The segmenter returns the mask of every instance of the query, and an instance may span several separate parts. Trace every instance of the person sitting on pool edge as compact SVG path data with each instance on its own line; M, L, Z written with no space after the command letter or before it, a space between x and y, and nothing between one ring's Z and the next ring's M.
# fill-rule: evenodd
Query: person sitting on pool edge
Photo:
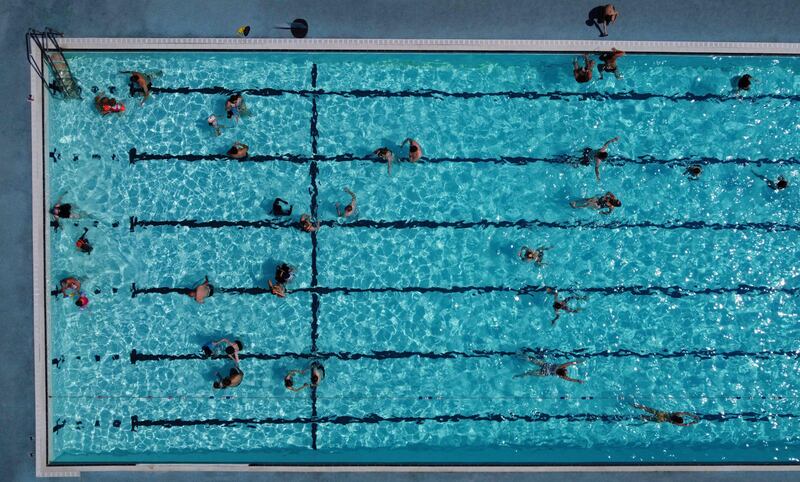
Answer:
M635 403L631 405L635 408L643 410L653 415L642 415L641 419L645 421L659 423L669 423L678 426L689 426L697 423L701 420L698 415L687 412L668 412L655 409L639 404ZM693 420L687 423L685 417L693 418L691 419Z
M295 387L293 377L296 375L304 375L308 370L290 370L284 379L284 386L289 390L297 392L309 387L310 386L307 382L302 385L303 386Z
M598 71L601 79L603 79L603 72L613 73L617 79L622 79L622 75L618 73L617 59L626 53L613 47L611 52L602 53L599 57L603 64L598 65Z
M555 317L550 323L554 325L560 316L560 311L564 311L568 313L576 313L581 311L581 308L570 308L567 303L573 300L585 300L587 297L577 296L573 296L562 299L559 299L558 291L547 287L546 292L554 294L554 300L552 305L555 313Z
M300 224L300 229L304 231L309 233L314 232L318 230L320 226L320 221L317 219L315 224L313 218L308 214L302 214L299 222Z
M272 294L281 298L286 298L286 290L284 284L277 282L274 285L271 279L267 281L271 294Z
M292 214L293 206L286 201L280 198L276 198L273 202L272 207L271 214L277 216L289 216ZM284 207L284 205L289 206L288 212Z
M244 374L241 369L237 366L230 368L229 375L225 377L221 377L219 373L216 373L217 380L213 382L213 389L219 389L232 388L240 385L243 379Z
M207 276L205 276L203 283L198 286L194 289L189 291L187 294L189 296L199 303L203 304L205 298L213 296L214 292L214 287L210 284Z
M355 213L356 205L356 196L348 187L344 187L343 191L351 196L351 200L349 204L345 207L343 211L340 211L340 203L336 202L335 205L338 217L348 217Z
M518 257L524 262L534 262L538 266L543 266L543 256L545 251L551 249L551 247L540 247L535 250L523 245L518 253Z
M242 159L247 158L249 151L249 146L238 141L236 141L231 148L227 151L226 155L234 159Z
M548 376L556 376L567 381L578 383L583 383L582 380L571 378L568 374L568 367L577 364L580 362L574 361L561 364L549 363L530 357L526 357L529 361L539 366L538 369L527 371L521 374L515 375L514 378L517 378L529 376L537 376L541 377Z
M588 54L585 53L583 56L585 65L582 68L579 64L578 59L573 59L573 73L575 80L579 83L585 83L591 81L593 69L596 61L591 60Z
M781 175L780 174L775 182L766 177L752 170L751 171L754 175L760 179L766 182L767 186L774 191L779 191L784 189L788 187L788 180Z
M408 160L411 162L416 162L422 157L423 153L420 144L415 140L411 138L407 138L402 142L401 147L408 143L409 147Z

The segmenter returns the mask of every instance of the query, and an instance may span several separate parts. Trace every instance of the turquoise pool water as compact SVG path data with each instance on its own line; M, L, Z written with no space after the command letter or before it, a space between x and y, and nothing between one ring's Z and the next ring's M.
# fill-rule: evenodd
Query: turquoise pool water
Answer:
M67 56L84 92L84 101L50 101L47 116L49 193L91 216L64 223L49 236L50 285L69 275L80 277L91 303L80 311L69 298L50 297L48 367L51 463L132 463L136 462L572 464L798 462L800 429L798 219L800 58L626 55L619 62L624 78L574 83L570 55L238 53L74 53ZM214 373L231 367L224 358L202 359L200 345L221 336L242 339L243 384L231 390L212 390ZM385 164L365 158L375 148L388 145L397 155L406 136L419 140L426 157L418 163L396 162L389 177ZM307 367L313 359L325 364L327 376L315 390L287 391L282 379L289 370ZM632 403L698 415L700 423L687 427L642 422ZM553 362L581 361L569 373L584 384L548 377L513 377L533 368L526 355ZM146 104L128 97L125 70L162 71ZM568 201L613 191L624 204L608 216L569 207ZM584 146L597 147L617 135L598 182L592 168L578 165ZM270 295L265 284L281 261L297 268L285 300ZM579 313L563 313L554 326L550 287L586 298ZM123 115L102 117L94 111L92 90L111 92L128 107ZM237 124L224 119L225 97L242 90L250 113ZM522 246L550 246L543 266L521 263L516 254ZM216 293L202 305L181 294L208 276ZM359 196L356 217L338 221L334 203L347 203L346 185ZM267 213L275 196L295 205L292 218L276 218ZM305 212L314 212L323 226L312 236L293 224ZM752 90L738 98L730 82L744 71L756 77ZM250 145L250 160L227 160L223 154L237 140ZM789 189L775 193L751 172L789 179ZM76 251L74 243L86 227L95 250L89 256ZM212 112L226 125L218 138L205 122ZM691 163L704 166L698 181L683 174Z

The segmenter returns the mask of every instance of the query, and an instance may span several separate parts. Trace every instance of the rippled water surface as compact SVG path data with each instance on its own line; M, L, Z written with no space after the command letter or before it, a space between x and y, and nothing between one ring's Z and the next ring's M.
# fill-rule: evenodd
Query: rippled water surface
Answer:
M70 299L53 296L49 308L51 459L58 462L247 462L512 463L797 462L800 427L800 358L798 238L800 59L788 57L625 56L619 62L624 78L575 84L569 55L466 55L129 53L67 55L86 97L81 101L49 101L47 170L51 203L61 196L85 216L50 232L50 285L69 275L80 276L91 305L81 312ZM242 339L242 385L224 392L211 389L215 372L230 369L227 359L201 359L200 345L221 336ZM316 390L287 391L281 380L289 370L306 368L314 358L324 364L327 376ZM699 415L700 423L687 427L643 422L633 403ZM405 137L418 139L426 156L418 163L395 161L389 177L386 164L369 158L370 151L385 145L403 158ZM580 361L569 372L581 385L552 377L514 377L535 368L526 356L552 362ZM614 192L623 204L609 216L569 207L569 200ZM143 105L128 95L126 70L156 72L153 94ZM285 300L270 295L265 284L281 261L297 269ZM616 135L598 181L592 168L577 163L585 146L597 148ZM100 117L92 106L94 91L114 95L128 107L123 115ZM243 90L249 114L236 123L223 115L226 94ZM553 320L552 297L545 288L557 288L582 310ZM217 292L200 305L181 293L208 276ZM544 266L522 263L516 256L522 246L548 246ZM335 204L349 202L344 186L357 193L357 214L338 220ZM302 213L315 213L322 226L314 236L300 231L295 224ZM235 162L222 156L235 140L250 145L249 160ZM291 218L276 218L267 213L276 195L294 205ZM737 97L732 81L746 71L756 79L750 92ZM789 179L790 188L774 193L756 174ZM73 245L85 227L95 250L89 255L78 253ZM218 138L205 121L213 112L224 126ZM704 167L698 181L683 174L690 163Z

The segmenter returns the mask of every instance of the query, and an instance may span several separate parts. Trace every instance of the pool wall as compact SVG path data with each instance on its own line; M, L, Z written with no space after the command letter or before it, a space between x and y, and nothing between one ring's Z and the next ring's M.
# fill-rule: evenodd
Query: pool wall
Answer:
M304 465L192 464L50 465L50 415L48 405L48 317L50 298L48 291L55 281L49 278L49 263L47 249L50 234L47 207L53 202L48 197L46 119L48 95L36 73L31 69L31 92L35 93L31 111L33 275L34 354L35 358L36 460L36 476L79 476L82 471L180 471L325 472L550 472L634 472L679 471L800 471L799 465L681 465L464 465L454 466L432 465ZM340 39L238 39L216 38L65 38L58 40L63 50L119 51L123 50L142 51L168 50L201 51L217 50L230 51L383 51L406 52L537 52L572 53L609 50L613 47L636 53L749 55L800 55L800 43L666 42L554 40L468 40ZM32 46L35 59L41 65L41 53Z

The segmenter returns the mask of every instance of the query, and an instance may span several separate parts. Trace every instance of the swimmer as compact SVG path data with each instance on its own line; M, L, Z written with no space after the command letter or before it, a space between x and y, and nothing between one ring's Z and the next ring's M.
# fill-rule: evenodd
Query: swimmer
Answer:
M755 172L754 170L751 170L755 176L762 180L766 182L767 186L774 191L779 191L784 189L788 187L788 180L781 175L780 174L776 180L777 181L773 181L767 178L767 177Z
M294 272L294 269L286 263L282 263L278 266L277 266L275 274L276 282L283 284L285 284L292 280Z
M688 176L690 180L698 180L702 172L702 167L699 165L689 165L685 170L683 174Z
M599 23L601 30L601 37L608 36L608 26L614 23L619 15L619 13L612 4L608 4L603 7L603 14Z
M235 121L238 122L240 118L240 114L245 113L246 109L243 98L240 94L234 94L227 99L225 106L226 113L228 119L234 118Z
M293 377L296 375L304 375L308 370L292 370L284 377L284 384L285 388L289 389L289 390L297 392L309 387L309 383L305 383L299 387L295 387Z
M592 197L593 198L586 198L570 201L570 206L575 209L584 208L590 208L598 210L602 214L606 215L611 214L615 208L619 207L623 204L617 199L613 193L607 192L605 195Z
M639 404L633 403L633 407L647 412L652 415L642 415L640 419L650 422L662 423L666 422L678 426L689 426L697 423L701 420L698 415L687 412L668 412L655 409ZM692 418L688 423L684 417Z
M376 156L380 159L386 161L388 165L388 175L391 176L391 168L394 157L393 152L387 147L381 147L377 149L371 153Z
M583 55L585 65L582 68L579 64L578 58L573 60L573 73L575 80L579 83L584 83L589 82L592 78L592 74L595 63L595 61L591 60L588 54Z
M321 381L325 378L325 369L323 365L316 361L314 361L310 364L309 368L311 372L310 378L311 382L311 387L317 387Z
M285 286L277 281L273 284L272 280L268 280L268 285L272 294L281 298L286 298L286 293Z
M236 340L232 342L225 338L212 342L212 346L218 346L216 345L226 344L225 352L227 356L233 360L238 367L239 361L238 352L243 349L243 344L240 340Z
M91 254L93 248L90 243L86 236L88 232L88 228L84 228L84 232L80 237L75 243L76 248L82 253Z
M340 210L340 205L338 202L335 204L338 217L348 217L355 213L356 205L356 196L348 187L344 187L343 191L351 196L351 200L349 204L345 207L343 211Z
M216 389L232 388L240 385L243 379L244 374L238 366L231 368L228 376L223 378L218 373L216 374L217 380L213 384L213 388Z
M149 97L152 86L151 77L146 74L134 71L132 71L129 80L129 87L130 95L133 96L140 91L143 95L143 98L140 105L143 105L145 100Z
M599 182L600 178L600 164L608 158L608 154L607 149L610 144L619 141L619 135L607 141L599 150L595 151L594 152L595 170L596 178Z
M231 148L227 151L226 155L234 159L242 159L247 158L249 150L249 146L238 141L236 141Z
M751 86L751 82L754 80L751 75L745 74L738 78L737 85L738 89L737 93L741 93L743 91L749 91Z
M189 291L188 296L192 297L199 303L203 304L205 298L213 296L214 292L214 287L209 283L207 275L203 283L198 286L193 290Z
M559 299L558 291L547 287L547 293L553 293L554 295L553 308L555 313L555 317L550 323L554 325L560 316L560 310L569 313L576 313L581 311L581 308L570 308L568 305L569 302L573 300L585 300L586 297L573 296L562 299Z
M611 52L602 53L599 57L603 64L598 65L598 70L600 75L600 79L603 79L603 72L609 72L614 74L617 79L622 79L622 75L618 73L617 59L626 53L613 47Z
M556 376L567 381L579 383L583 383L582 380L571 378L568 374L568 369L570 366L578 364L580 362L574 361L561 364L549 363L530 357L526 357L529 361L539 366L538 369L527 371L521 374L515 375L514 378L517 378L529 376L536 376L540 377L549 376Z
M208 125L214 129L216 136L220 136L221 134L221 128L218 123L217 117L213 114L212 114L208 116L207 121Z
M416 162L422 157L423 153L420 144L415 140L411 138L407 138L402 142L401 147L408 143L409 145L409 149L408 158L410 162Z
M98 112L103 116L113 113L120 113L125 111L125 105L117 102L116 99L107 97L101 92L94 98L95 106Z
M309 232L314 232L318 230L320 226L320 221L317 219L315 225L313 218L307 214L302 214L300 220L300 227L302 231Z
M81 288L81 284L80 280L74 277L69 277L59 281L60 291L63 297L71 296L79 293Z
M276 198L273 202L272 207L271 214L277 216L290 216L292 213L293 207L286 201L280 198ZM288 212L284 207L284 205L289 206Z
M66 193L66 192L60 196L53 207L49 212L52 216L53 224L56 229L59 227L59 218L64 219L80 219L82 216L75 210L73 210L73 206L68 203L61 203L63 197Z
M84 292L80 292L78 297L75 302L75 305L79 307L82 311L83 310L87 308L89 304L89 300L85 293Z
M518 254L519 258L524 262L534 262L538 266L544 266L543 258L544 252L551 249L551 247L540 247L535 250L523 245Z

